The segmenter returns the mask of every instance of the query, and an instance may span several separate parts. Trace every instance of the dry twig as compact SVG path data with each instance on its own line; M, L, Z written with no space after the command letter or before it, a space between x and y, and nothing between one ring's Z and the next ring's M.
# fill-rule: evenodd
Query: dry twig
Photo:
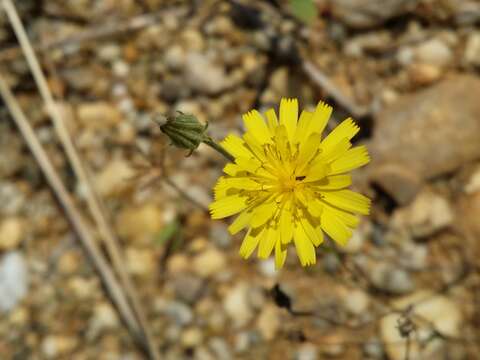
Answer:
M0 73L0 93L17 126L38 163L43 173L65 212L85 251L90 258L93 264L104 284L107 291L116 305L121 316L129 329L135 336L137 341L141 341L140 332L134 315L128 303L128 301L122 289L104 256L98 246L95 242L94 237L75 206L74 202L51 163L44 149L35 134L28 121L2 75Z
M94 190L87 172L69 134L49 89L44 75L32 47L18 14L11 0L3 0L3 5L20 44L21 48L24 53L40 93L46 105L47 110L53 122L55 129L75 173L79 181L85 185L87 205L98 228L114 267L127 294L130 299L139 324L139 328L145 337L148 346L148 350L152 358L158 359L159 356L155 346L143 311L135 289L131 280L123 265L124 261L117 238L107 219L101 202Z

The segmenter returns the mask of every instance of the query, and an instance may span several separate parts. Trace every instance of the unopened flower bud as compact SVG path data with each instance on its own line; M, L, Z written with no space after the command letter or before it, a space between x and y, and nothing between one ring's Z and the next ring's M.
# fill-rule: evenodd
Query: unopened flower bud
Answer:
M166 123L160 126L161 131L167 135L175 146L181 148L190 150L190 154L207 138L206 131L208 124L204 125L198 121L198 120L194 115L179 113L167 118Z

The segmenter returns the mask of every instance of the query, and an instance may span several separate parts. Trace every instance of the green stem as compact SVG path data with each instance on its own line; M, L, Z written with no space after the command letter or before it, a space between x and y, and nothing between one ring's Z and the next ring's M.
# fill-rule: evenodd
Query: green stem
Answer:
M214 141L211 137L207 136L203 141L204 143L212 148L218 152L222 155L227 159L232 162L234 162L235 158L220 145Z

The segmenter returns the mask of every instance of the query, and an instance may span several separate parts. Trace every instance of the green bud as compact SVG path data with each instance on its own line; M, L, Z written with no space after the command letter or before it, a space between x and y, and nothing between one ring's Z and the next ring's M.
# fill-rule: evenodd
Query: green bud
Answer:
M178 114L167 118L166 123L160 126L161 131L167 135L175 146L189 150L191 154L201 143L207 139L206 130L208 126L200 123L195 116L178 112Z

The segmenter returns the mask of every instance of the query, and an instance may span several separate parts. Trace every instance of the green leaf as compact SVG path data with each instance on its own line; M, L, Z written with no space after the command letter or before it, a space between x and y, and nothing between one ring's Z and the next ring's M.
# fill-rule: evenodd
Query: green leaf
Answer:
M155 243L158 245L163 245L174 237L178 235L180 230L180 225L179 220L175 219L170 222L171 223L166 224L163 228L157 235L155 238Z
M318 14L318 10L313 0L290 0L290 7L293 15L307 24L311 24Z

